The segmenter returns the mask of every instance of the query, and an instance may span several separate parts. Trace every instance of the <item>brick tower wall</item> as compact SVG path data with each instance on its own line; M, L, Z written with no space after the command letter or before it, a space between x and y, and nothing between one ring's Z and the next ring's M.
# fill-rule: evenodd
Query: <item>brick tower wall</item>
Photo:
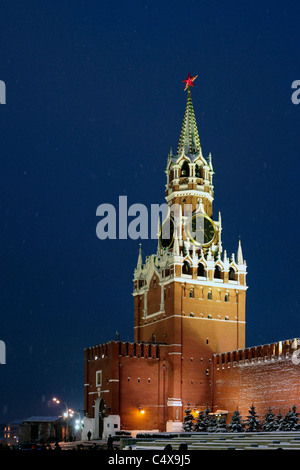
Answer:
M160 345L148 343L127 343L115 341L109 342L85 349L85 407L86 413L90 418L95 418L95 402L99 395L104 399L106 415L119 415L121 420L121 429L134 430L139 429L164 431L164 424L166 419L163 404L167 399L167 379L164 366L164 345ZM102 386L96 386L96 376L98 370L102 372Z

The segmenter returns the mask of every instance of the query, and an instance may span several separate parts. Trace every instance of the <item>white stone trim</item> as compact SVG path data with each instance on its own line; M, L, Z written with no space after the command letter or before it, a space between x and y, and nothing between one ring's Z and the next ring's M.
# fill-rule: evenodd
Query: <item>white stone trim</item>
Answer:
M168 398L167 402L167 406L173 407L178 406L183 406L182 403L181 399L179 398Z
M219 288L221 286L228 289L234 289L238 288L240 290L247 290L249 286L245 285L241 285L236 282L238 281L231 281L235 283L236 284L222 283L215 283L214 281L193 279L190 275L189 278L181 277L175 277L171 280L174 282L186 283L191 284L206 286L211 287L217 287ZM236 288L233 286L237 286Z
M206 198L211 202L213 202L213 198L210 193L204 191L194 190L181 190L183 191L178 190L180 191L175 191L166 197L166 201L168 202L172 199L176 197L187 196L191 196L202 197Z
M180 318L194 320L199 320L216 321L230 323L237 323L237 322L241 324L247 322L240 320L229 320L213 318L201 317L193 317L182 315L170 315L170 316L160 319L159 319L155 322L166 321L164 320L169 320L175 317ZM134 329L145 327L146 327L152 324L151 323L149 324L147 323L143 325L134 326ZM162 346L166 346L168 345L164 345Z

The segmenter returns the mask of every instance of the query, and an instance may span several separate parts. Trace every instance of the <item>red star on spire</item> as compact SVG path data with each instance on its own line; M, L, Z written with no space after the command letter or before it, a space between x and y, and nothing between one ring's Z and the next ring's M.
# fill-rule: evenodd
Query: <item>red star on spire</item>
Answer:
M196 79L198 75L197 75L193 77L192 78L190 72L187 79L182 81L183 82L186 84L184 91L191 86L195 87L194 86L194 83L193 83L195 79Z

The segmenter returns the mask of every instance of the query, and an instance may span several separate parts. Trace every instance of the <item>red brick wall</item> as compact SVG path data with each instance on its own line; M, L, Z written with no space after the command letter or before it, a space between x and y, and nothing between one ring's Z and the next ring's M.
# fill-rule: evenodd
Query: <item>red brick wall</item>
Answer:
M293 351L293 342L289 340L281 343L276 343L214 356L213 367L213 399L214 411L221 409L229 411L229 418L237 407L244 418L248 414L249 408L253 403L262 420L270 405L276 415L280 409L282 416L295 405L300 412L300 366L293 363L291 359Z

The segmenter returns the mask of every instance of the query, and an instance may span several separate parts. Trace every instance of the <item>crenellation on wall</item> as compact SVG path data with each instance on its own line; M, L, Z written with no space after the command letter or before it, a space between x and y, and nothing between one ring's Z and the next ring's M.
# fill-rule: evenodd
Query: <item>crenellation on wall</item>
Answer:
M231 363L235 363L239 365L244 365L256 363L263 363L269 361L280 360L291 357L294 351L297 350L299 340L296 338L269 344L260 345L228 352L213 354L214 365L217 370L221 367L222 369Z
M95 361L103 359L107 359L108 357L117 356L134 358L155 359L160 359L160 348L164 345L159 343L141 342L131 342L109 341L111 342L104 343L84 349L86 361Z

